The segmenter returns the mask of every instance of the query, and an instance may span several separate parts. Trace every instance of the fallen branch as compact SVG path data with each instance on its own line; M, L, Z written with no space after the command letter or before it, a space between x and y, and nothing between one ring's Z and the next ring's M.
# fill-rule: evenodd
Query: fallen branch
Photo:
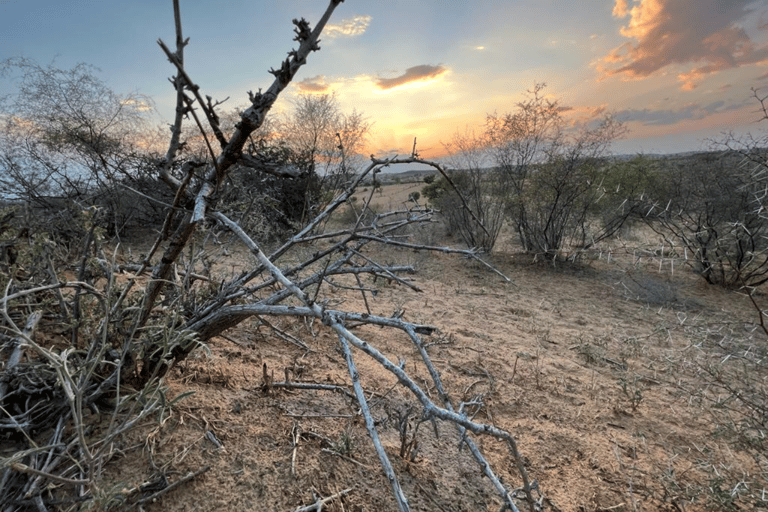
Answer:
M286 381L284 382L275 382L270 384L270 388L304 389L305 390L317 390L338 391L343 393L352 398L355 396L345 387L341 386L326 384L299 382Z
M422 333L432 333L434 329L414 325L397 318L386 318L326 309L325 305L314 301L301 287L291 280L264 254L256 243L236 224L219 212L212 215L232 230L249 249L259 262L283 288L301 302L303 306L270 306L263 304L252 304L229 307L239 309L242 315L246 311L261 314L283 314L298 317L316 317L336 332L347 364L354 391L366 422L366 426L384 471L391 485L399 511L406 512L410 509L386 453L383 449L366 400L350 348L350 344L367 354L396 377L400 383L411 391L422 405L424 417L434 420L439 419L456 424L462 439L466 442L485 475L489 477L503 499L506 506L514 512L520 512L514 501L517 491L511 492L503 485L477 447L467 435L469 432L480 435L489 435L505 442L523 481L522 492L532 511L536 510L542 498L535 500L532 492L538 489L538 483L530 481L513 436L507 432L491 425L473 422L463 413L454 411L448 396L443 387L439 375L432 364L418 336L420 329ZM346 326L350 320L377 325L385 325L405 331L421 351L422 357L439 392L444 407L437 406L429 396L407 373L403 368L395 364L369 343L355 336Z
M132 508L147 503L152 502L161 496L175 489L188 482L209 470L211 466L205 466L195 471L189 473L183 477L164 488L148 496L137 501Z
M359 375L354 362L349 345L344 336L339 335L339 339L344 357L347 363L348 368L357 400L362 412L368 432L393 492L398 508L402 512L409 512L410 508L408 503L379 437L373 417L368 407L364 392L359 380Z
M321 511L323 506L327 503L344 496L351 492L352 488L348 488L323 499L319 499L313 504L295 509L293 512L311 512L315 511L317 512Z

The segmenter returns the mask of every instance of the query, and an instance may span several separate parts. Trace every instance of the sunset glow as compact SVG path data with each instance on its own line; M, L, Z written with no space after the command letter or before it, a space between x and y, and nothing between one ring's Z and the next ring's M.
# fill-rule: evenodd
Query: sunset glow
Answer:
M617 153L692 151L706 148L707 141L726 131L755 132L763 129L751 89L768 85L768 0L595 0L546 2L495 0L474 3L349 0L340 5L321 39L321 51L312 55L274 110L285 111L298 94L334 93L345 113L357 108L373 124L367 152L377 154L408 153L416 136L424 157L440 157L452 135L469 127L480 129L487 113L511 111L536 82L547 82L547 92L569 107L563 114L576 124L610 112L625 121L631 132L613 147ZM0 4L2 58L22 55L67 67L81 61L98 66L111 87L119 91L137 91L153 98L166 122L172 118L175 94L166 79L174 73L155 43L158 37L169 43L174 39L171 1L147 3L128 12L110 3L86 2L61 11L51 0L34 0ZM244 105L247 91L268 87L272 77L265 71L278 65L292 45L290 19L303 16L314 24L325 3L294 0L276 3L239 1L207 6L181 1L188 70L203 92L217 99L231 98L226 106Z

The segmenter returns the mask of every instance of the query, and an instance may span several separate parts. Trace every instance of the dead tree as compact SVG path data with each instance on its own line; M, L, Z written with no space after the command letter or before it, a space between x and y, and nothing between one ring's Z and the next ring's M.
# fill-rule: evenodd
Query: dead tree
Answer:
M431 360L422 336L431 334L437 327L409 322L401 316L380 316L369 309L363 275L394 281L415 291L421 291L405 274L414 268L380 263L364 253L369 245L386 244L416 249L460 253L479 260L475 251L414 244L404 234L410 226L430 222L432 211L419 205L394 212L374 214L369 209L373 188L352 225L333 232L325 229L328 219L344 205L352 205L350 198L362 180L390 165L420 161L444 172L439 165L419 160L415 153L406 158L373 159L354 181L301 230L269 254L234 221L217 208L217 193L233 166L253 164L242 151L251 133L260 127L272 105L313 51L317 51L320 33L341 0L332 0L314 30L304 19L294 21L298 47L272 73L275 79L266 92L248 93L252 105L242 113L232 136L223 135L212 98L203 99L199 88L185 70L183 52L188 41L183 38L178 0L174 0L176 23L176 52L159 40L159 45L176 69L177 112L168 150L158 169L159 178L174 189L175 197L160 235L127 285L120 289L113 285L114 264L101 257L104 290L86 282L51 283L43 287L48 292L70 286L97 303L102 316L92 331L87 351L56 353L39 346L18 326L7 312L17 295L7 292L1 304L8 327L50 369L51 388L57 389L64 407L48 417L57 425L43 457L25 452L8 464L0 477L0 494L9 481L19 504L30 500L44 509L42 483L50 480L86 499L93 499L89 485L97 478L115 437L166 403L159 383L169 370L203 342L252 317L287 317L316 320L335 333L347 365L350 381L370 436L400 511L411 509L378 435L354 359L361 353L368 355L396 378L421 406L423 419L451 424L503 501L503 508L517 512L519 499L532 511L543 508L537 482L530 479L513 435L497 427L472 420L449 394ZM207 278L205 292L192 264L182 265L180 256L196 232L205 228L229 232L254 256L251 268L227 279ZM435 401L410 374L373 344L354 333L363 324L400 331L418 351L438 396ZM184 162L181 177L172 173L181 143L182 120L190 115L206 135L197 112L202 112L213 137L206 140L211 159L206 163ZM516 490L505 485L483 455L474 438L484 434L505 442L520 481ZM96 406L106 394L113 400L115 426L96 443L90 442L83 424L83 409ZM334 290L342 286L358 291L366 304L366 311L345 311L333 303ZM0 421L0 429L26 432L39 411L20 411ZM132 292L142 275L151 268L151 275L144 289ZM150 259L163 243L167 247L154 268ZM128 394L120 387L128 380L137 389ZM128 308L128 296L141 297ZM160 304L161 295L172 298L169 304ZM112 340L123 340L116 349Z

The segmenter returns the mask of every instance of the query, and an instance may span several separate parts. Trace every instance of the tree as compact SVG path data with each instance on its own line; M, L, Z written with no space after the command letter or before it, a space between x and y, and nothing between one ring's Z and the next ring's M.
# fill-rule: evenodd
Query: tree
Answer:
M334 95L324 94L303 94L298 97L293 110L278 123L280 137L308 172L308 179L317 180L310 188L316 199L325 198L319 206L326 206L333 194L348 185L353 175L360 169L362 162L361 152L370 127L363 115L354 109L349 115L342 112Z
M611 229L589 230L588 215L603 196L602 184L609 169L601 160L611 143L625 131L623 125L611 116L574 129L568 129L560 114L562 109L558 101L546 98L543 93L546 84L536 84L525 101L518 103L516 111L502 115L487 115L486 134L494 159L510 188L510 193L507 208L523 249L548 259L559 258L566 243L574 247L589 246L610 235L620 227L620 223L610 222ZM626 218L626 212L621 212L620 217Z
M150 116L154 106L149 98L136 94L118 94L107 87L96 75L96 69L85 63L64 71L51 65L43 66L27 58L11 58L0 63L0 76L14 80L16 91L0 98L2 112L0 136L0 174L5 192L46 209L59 211L62 199L81 201L82 206L97 205L106 208L106 218L112 231L119 232L131 218L139 214L137 200L125 201L126 190L119 185L137 186L146 173L153 152L152 141L157 138L150 136Z

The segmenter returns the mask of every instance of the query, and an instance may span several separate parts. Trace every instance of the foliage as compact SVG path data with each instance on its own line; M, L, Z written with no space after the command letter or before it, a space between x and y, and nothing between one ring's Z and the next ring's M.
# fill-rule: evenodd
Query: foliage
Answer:
M439 179L430 181L426 186L422 187L421 194L430 201L435 204L439 197L446 193L450 188L450 186L445 178L441 177Z

